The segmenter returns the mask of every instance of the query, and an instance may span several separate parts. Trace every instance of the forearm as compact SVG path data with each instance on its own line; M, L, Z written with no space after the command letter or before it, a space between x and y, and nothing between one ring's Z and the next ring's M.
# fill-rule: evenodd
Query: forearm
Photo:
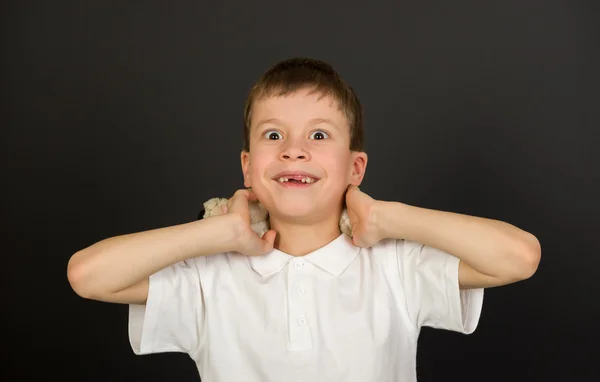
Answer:
M539 244L534 236L508 223L496 220L455 213L416 207L397 202L382 202L379 215L380 225L385 232L386 237L407 239L440 249L457 257L479 272L492 276L498 277L526 273L533 267L529 262L535 262L535 256L527 256L526 254L535 253L535 249Z
M69 261L67 274L72 287L79 295L91 295L116 293L136 284L169 265L194 257L214 254L227 251L232 244L234 237L229 215L224 215L184 224L146 231L109 238L94 244L74 254Z

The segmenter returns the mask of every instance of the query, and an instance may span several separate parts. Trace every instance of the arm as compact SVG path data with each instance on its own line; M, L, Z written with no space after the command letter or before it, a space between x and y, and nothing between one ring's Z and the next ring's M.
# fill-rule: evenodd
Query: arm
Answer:
M236 236L232 228L235 224L236 215L226 214L184 224L114 237L103 240L74 254L69 260L67 274L71 286L78 295L85 298L107 302L144 304L148 294L148 278L156 272L178 262L194 257L214 254L231 250Z
M241 189L236 192L223 210L224 214L189 223L110 238L99 242L74 254L69 261L67 272L68 279L75 292L82 297L102 301L129 304L143 304L147 300L149 285L149 277L162 269L190 258L234 251L250 256L262 255L272 249L276 233L271 229L260 238L253 230L250 224L249 201L257 201L256 195L250 190Z
M459 272L459 284L462 289L483 288L504 285L529 278L536 272L541 256L541 247L535 236L512 225L501 221L449 212L427 209L396 202L377 201L374 206L375 219L383 237L409 240L440 249L455 256L460 259Z

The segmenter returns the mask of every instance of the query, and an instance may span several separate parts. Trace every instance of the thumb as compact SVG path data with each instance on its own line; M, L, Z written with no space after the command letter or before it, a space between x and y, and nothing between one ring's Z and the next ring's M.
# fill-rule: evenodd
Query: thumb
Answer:
M360 237L356 234L355 230L352 230L352 240L351 240L353 245L355 246L362 247L362 243L363 244Z
M353 237L352 240L353 245L358 247L365 248L365 246L363 242L359 239L355 237Z
M272 230L269 230L263 234L262 238L268 245L267 247L269 250L273 248L274 246L274 242L277 234L276 231Z

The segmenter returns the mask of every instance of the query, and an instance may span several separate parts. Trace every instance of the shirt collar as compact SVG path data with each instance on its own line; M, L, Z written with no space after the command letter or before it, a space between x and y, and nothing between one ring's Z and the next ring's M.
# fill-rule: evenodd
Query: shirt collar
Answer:
M295 258L301 258L319 267L335 276L339 276L359 253L361 248L354 245L350 237L343 233L335 239L324 246L304 256L293 256L276 249L264 255L249 257L251 267L264 278L271 276L285 268L290 261Z

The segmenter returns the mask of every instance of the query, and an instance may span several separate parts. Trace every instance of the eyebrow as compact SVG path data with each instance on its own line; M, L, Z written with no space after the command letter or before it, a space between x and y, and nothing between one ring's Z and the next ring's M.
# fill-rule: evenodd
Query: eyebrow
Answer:
M336 128L338 128L338 127L331 119L325 118L313 118L306 124L309 126L324 123L331 125ZM263 120L258 123L257 122L256 128L257 128L262 125L268 123L283 126L285 125L282 121L276 118L272 118L264 120Z

